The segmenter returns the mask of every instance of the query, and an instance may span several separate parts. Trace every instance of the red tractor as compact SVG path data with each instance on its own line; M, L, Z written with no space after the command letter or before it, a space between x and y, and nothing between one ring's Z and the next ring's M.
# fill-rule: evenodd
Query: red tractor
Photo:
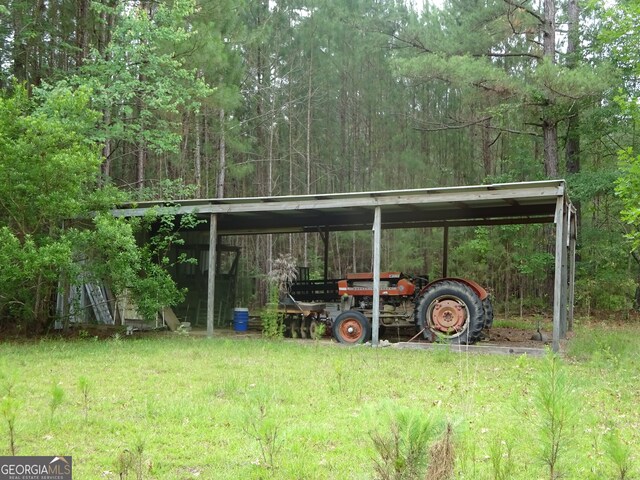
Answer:
M481 338L483 329L490 328L493 321L493 311L488 292L477 283L467 279L457 278L443 278L429 283L424 277L413 277L397 272L385 272L380 275L380 298L379 321L380 329L391 327L412 327L423 334L426 339L433 341L445 341L450 343L467 344L473 343ZM333 335L339 342L352 344L366 342L371 338L373 310L373 275L369 273L348 274L346 279L338 280L338 291L341 299L340 306L341 313L335 317L332 327Z

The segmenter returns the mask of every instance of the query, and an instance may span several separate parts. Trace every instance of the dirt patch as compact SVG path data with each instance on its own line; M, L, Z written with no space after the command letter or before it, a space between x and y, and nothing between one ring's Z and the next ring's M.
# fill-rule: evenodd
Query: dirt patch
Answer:
M483 339L479 344L484 345L513 346L517 347L538 348L542 348L546 345L551 345L552 337L552 331L541 330L542 339L540 339L540 335L537 331L533 330L502 327L496 327L487 332L487 338Z

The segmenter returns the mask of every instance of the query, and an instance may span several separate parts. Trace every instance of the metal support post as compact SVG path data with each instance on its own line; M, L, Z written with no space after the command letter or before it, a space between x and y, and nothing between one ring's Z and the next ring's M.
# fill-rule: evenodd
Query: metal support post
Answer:
M381 207L375 207L373 230L373 306L372 331L372 346L378 346L379 338L380 296L380 254L381 250L380 246L381 238Z

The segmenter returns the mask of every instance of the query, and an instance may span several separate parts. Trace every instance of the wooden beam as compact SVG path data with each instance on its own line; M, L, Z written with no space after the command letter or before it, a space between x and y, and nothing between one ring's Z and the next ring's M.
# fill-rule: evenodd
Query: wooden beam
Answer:
M567 311L568 289L568 237L570 217L570 211L569 206L565 200L563 211L562 252L561 250L562 258L561 280L560 282L561 288L560 296L561 300L560 312L561 320L560 326L561 326L560 336L562 339L566 339L567 327Z
M554 222L554 215L547 215L539 217L503 218L493 219L461 220L428 220L411 222L395 223L384 222L383 229L436 228L447 226L452 227L462 227L525 224L545 224ZM234 226L230 228L219 226L220 234L227 235L254 235L272 233L277 234L315 232L319 231L315 226L283 227L276 226L261 228L248 225L244 229L238 226ZM329 227L330 231L360 231L372 229L372 223L353 223L348 225L333 225Z
M376 207L374 212L373 235L373 300L372 337L372 346L378 346L379 339L380 295L380 254L381 250L380 246L381 238L381 207Z
M569 284L568 286L569 290L568 313L568 331L573 331L574 310L575 296L575 269L577 234L577 223L576 212L573 207L571 210L571 215L569 237Z
M559 352L560 346L561 328L562 317L561 313L562 303L562 277L563 249L566 248L566 244L563 233L565 228L564 213L565 201L563 195L557 197L555 221L556 226L555 243L555 263L554 286L553 321L552 348L554 352Z

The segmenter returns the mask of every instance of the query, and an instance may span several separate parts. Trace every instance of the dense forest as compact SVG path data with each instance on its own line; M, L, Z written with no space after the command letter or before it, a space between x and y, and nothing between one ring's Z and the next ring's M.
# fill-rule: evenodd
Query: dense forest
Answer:
M0 6L0 322L45 323L53 316L52 293L75 282L80 264L90 256L95 274L111 283L115 291L131 288L149 312L181 297L165 276L165 252L172 235L140 248L132 238L145 222L128 222L99 213L92 218L93 229L82 228L84 213L107 211L109 207L127 200L257 196L415 188L565 178L579 217L576 303L584 313L637 309L640 277L640 163L637 146L640 5L633 1L601 2L594 0L446 0L435 4L396 0L6 0ZM492 290L497 307L505 312L546 311L552 306L553 236L548 228L531 225L451 229L450 274L472 277ZM320 273L321 241L310 234L227 239L243 247L242 278L264 277L277 253L290 252L314 273ZM438 274L442 244L440 230L384 231L383 269ZM371 269L370 232L331 234L330 277Z

